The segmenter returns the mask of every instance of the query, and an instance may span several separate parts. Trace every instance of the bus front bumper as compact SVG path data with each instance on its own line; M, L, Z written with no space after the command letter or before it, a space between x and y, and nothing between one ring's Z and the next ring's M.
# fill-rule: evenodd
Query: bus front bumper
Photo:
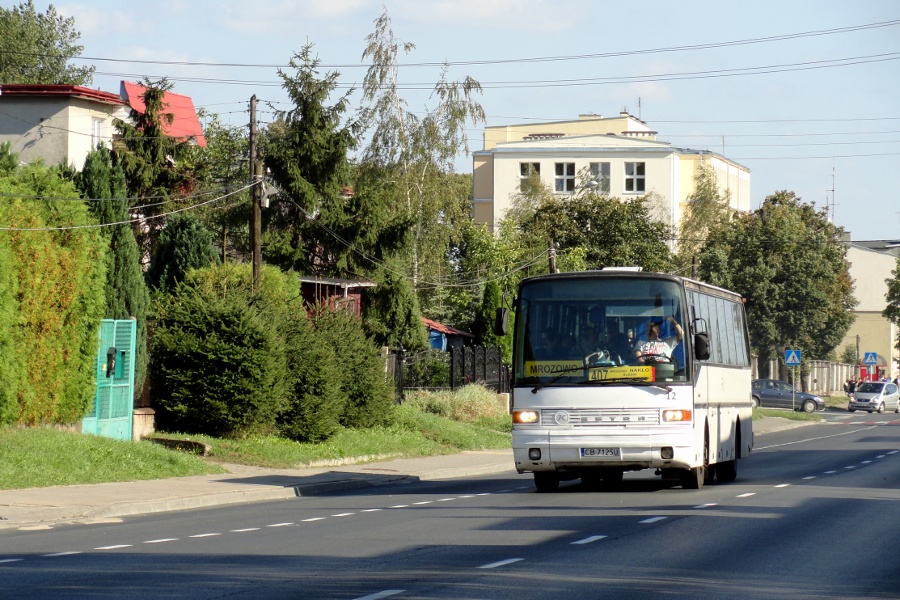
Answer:
M514 431L512 441L516 469L521 473L543 471L581 471L597 469L638 470L650 468L671 469L683 469L696 467L701 460L694 447L692 429L670 430L630 435L609 432L599 435L541 430L531 431Z

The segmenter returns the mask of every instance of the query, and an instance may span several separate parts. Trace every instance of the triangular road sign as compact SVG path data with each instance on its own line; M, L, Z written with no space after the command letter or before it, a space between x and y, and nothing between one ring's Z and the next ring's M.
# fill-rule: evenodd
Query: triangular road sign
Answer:
M801 361L800 360L800 352L795 350L790 350L786 352L785 364L788 366L799 366Z

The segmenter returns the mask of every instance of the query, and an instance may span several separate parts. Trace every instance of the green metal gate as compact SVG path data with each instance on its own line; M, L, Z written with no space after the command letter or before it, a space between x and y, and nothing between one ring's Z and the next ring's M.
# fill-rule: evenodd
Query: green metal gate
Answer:
M82 432L124 440L132 440L132 428L134 381L134 365L136 341L136 320L103 319L100 331L100 343L96 364L97 389L92 410L82 421Z

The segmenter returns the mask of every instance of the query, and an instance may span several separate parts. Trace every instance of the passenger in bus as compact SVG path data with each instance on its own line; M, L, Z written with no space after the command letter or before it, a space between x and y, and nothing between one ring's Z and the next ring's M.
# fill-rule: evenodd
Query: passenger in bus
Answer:
M639 362L654 361L660 361L670 362L672 358L672 349L683 339L683 332L681 327L672 316L665 318L672 326L674 335L664 338L659 338L659 332L664 320L658 319L652 320L647 328L647 340L640 340L635 344L634 353Z

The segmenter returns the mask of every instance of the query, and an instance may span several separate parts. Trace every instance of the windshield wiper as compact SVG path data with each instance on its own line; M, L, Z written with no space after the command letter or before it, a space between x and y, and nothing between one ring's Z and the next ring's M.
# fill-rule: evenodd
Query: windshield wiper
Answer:
M558 371L556 376L549 380L544 382L539 383L532 389L532 393L537 393L541 389L558 381L564 376L568 373L585 370L587 367L583 365L576 367L569 367L565 369Z
M672 388L668 386L664 386L651 381L635 378L621 377L623 378L594 379L578 382L579 384L592 385L603 385L609 383L627 383L637 385L657 388L668 393L672 393Z

